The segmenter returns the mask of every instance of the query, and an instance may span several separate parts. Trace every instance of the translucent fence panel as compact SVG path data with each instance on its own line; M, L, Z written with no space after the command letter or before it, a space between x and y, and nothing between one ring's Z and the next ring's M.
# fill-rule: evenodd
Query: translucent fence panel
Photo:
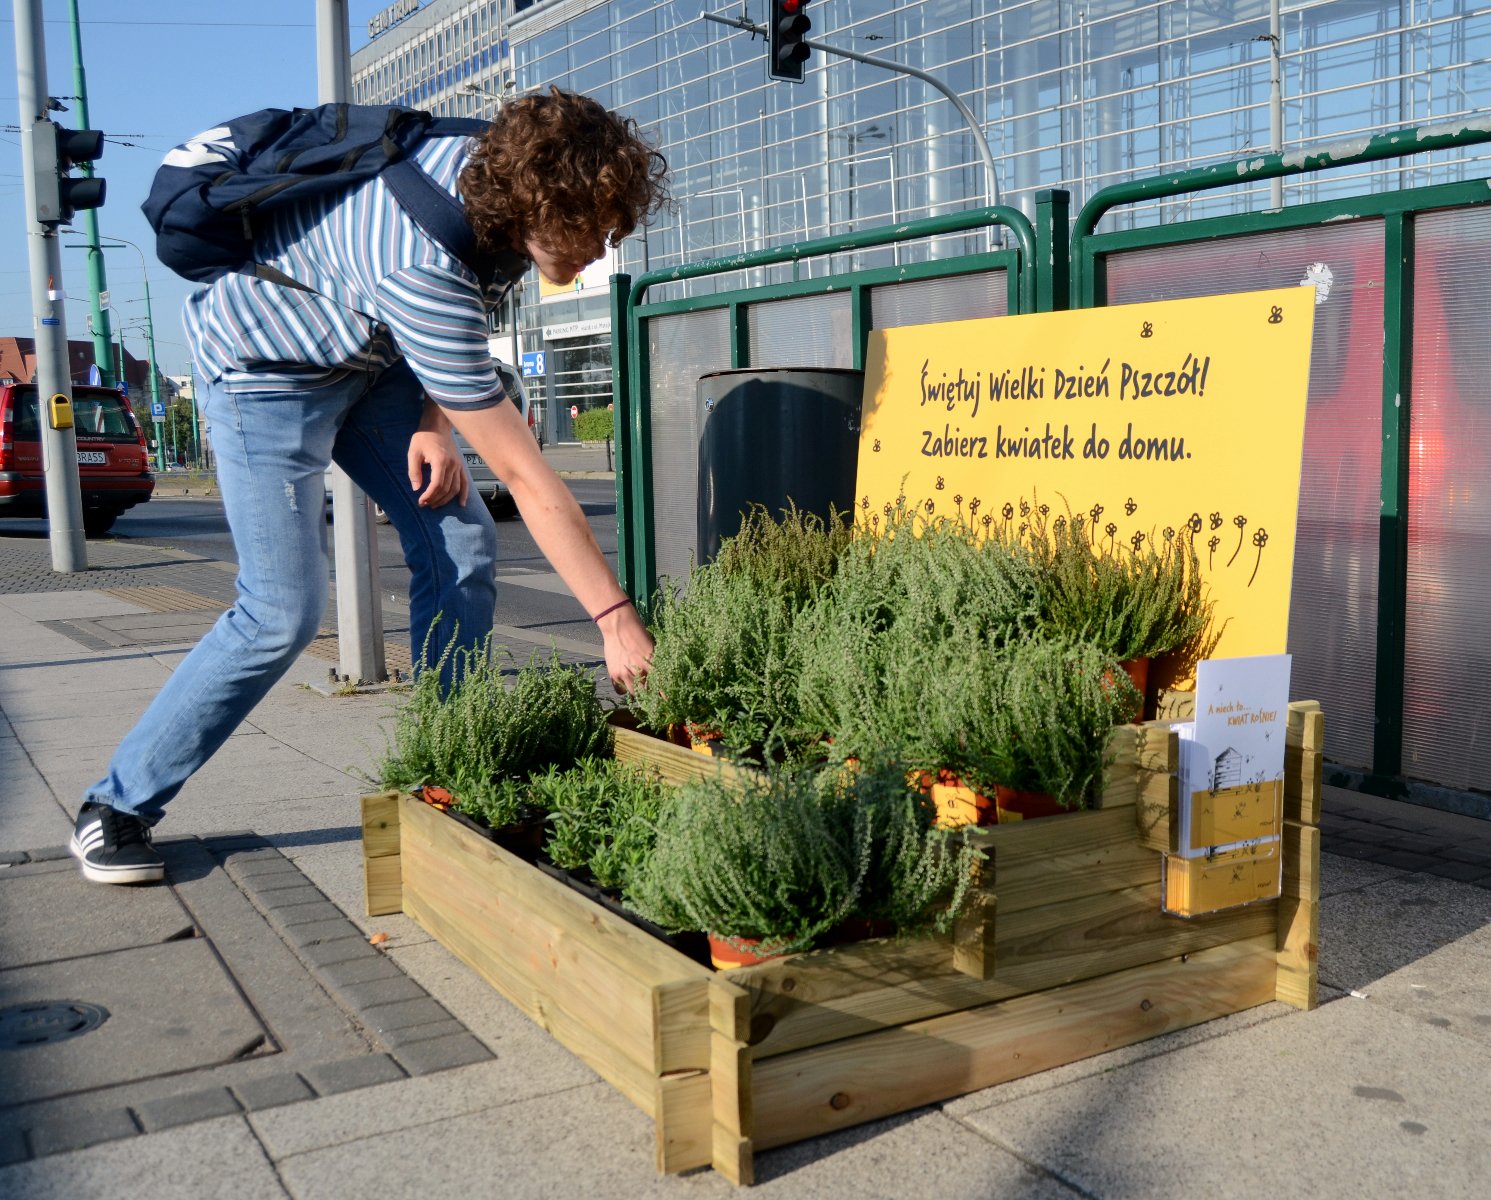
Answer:
M851 302L847 291L752 304L746 309L749 342L748 361L751 367L827 367L852 368L854 351Z
M906 282L875 287L871 291L872 324L874 328L889 328L1006 315L1008 311L1008 279L1004 269L968 275Z
M698 448L700 432L696 401L697 380L703 374L731 366L728 309L722 308L690 313L647 318L642 325L650 362L651 451L653 474L653 517L657 576L683 578L688 574L697 539Z
M1363 221L1115 253L1107 257L1108 304L1191 297L1297 285L1313 263L1324 263L1333 278L1329 295L1316 311L1289 633L1293 664L1292 697L1320 700L1329 716L1327 753L1333 762L1366 769L1372 766L1377 615L1384 275L1381 222Z
M1487 314L1491 311L1491 211L1483 208L1428 213L1415 221L1414 326L1411 397L1403 774L1443 785L1491 791L1491 508L1491 346Z

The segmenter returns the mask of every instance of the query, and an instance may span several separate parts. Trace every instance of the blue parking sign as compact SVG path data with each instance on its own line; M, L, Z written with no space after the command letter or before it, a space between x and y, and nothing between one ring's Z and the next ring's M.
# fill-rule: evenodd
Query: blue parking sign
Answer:
M538 352L526 352L521 355L521 367L522 375L526 378L540 377L546 374L546 352L540 351Z
M162 402L153 402L151 406L151 413L153 418L158 419L163 419L166 415L166 405Z

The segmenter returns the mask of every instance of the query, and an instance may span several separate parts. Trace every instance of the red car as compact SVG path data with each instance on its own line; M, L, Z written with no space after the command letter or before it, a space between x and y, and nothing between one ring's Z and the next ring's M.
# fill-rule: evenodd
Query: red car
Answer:
M79 386L72 389L74 418L85 533L94 537L108 532L121 512L152 497L155 481L149 469L145 438L124 396L113 388ZM0 382L0 517L45 517L47 512L36 385Z

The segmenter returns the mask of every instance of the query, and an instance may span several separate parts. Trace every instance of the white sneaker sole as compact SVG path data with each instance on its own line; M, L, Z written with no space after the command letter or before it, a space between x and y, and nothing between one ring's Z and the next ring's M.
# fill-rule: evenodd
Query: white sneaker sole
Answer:
M74 833L69 843L69 850L79 861L83 876L93 882L112 884L158 882L164 879L164 865L158 865L109 867L96 865L88 861Z

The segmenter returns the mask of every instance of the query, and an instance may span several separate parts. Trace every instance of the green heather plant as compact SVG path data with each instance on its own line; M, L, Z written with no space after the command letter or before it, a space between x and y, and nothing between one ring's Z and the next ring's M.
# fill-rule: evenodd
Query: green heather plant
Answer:
M600 887L621 888L649 855L656 837L656 822L667 790L656 772L612 759L584 758L568 770L554 768L529 780L528 803L549 813L551 831L544 850L553 864L568 870L588 870Z
M661 732L671 725L688 723L722 731L727 748L739 753L772 756L786 752L800 740L796 708L798 665L792 631L800 613L821 590L850 536L836 517L827 522L792 508L775 522L759 507L746 517L739 535L726 541L715 561L692 570L685 589L667 581L653 604L652 622L657 648L649 674L630 701L644 726Z
M970 673L962 745L948 747L949 767L977 790L991 795L996 785L1048 794L1071 808L1091 800L1106 764L1105 749L1109 729L1125 720L1138 701L1138 691L1110 654L1093 645L1068 638L1035 638L1010 647L1004 654L981 659Z
M390 744L380 766L380 777L385 787L407 790L430 783L445 786L460 799L462 809L495 825L507 824L522 802L521 782L534 772L553 766L568 766L584 756L608 754L612 735L589 673L561 663L556 650L547 661L534 655L509 682L501 666L508 653L494 654L489 637L487 644L475 650L448 649L441 663L453 660L455 681L447 691L441 688L440 669L433 667L420 673L399 713Z
M901 931L949 927L967 898L978 852L955 836L932 828L924 803L908 789L900 765L886 763L853 771L777 766L733 789L712 776L683 785L667 801L659 821L657 845L643 869L633 876L624 899L640 914L669 930L698 930L729 938L759 940L767 954L804 950L850 916L892 918Z
M897 749L908 767L932 767L926 707L940 693L957 709L958 678L970 667L969 656L995 653L1034 630L1040 610L1035 567L1027 552L995 539L976 539L968 528L944 519L926 522L904 513L880 536L859 536L840 559L838 571L817 604L798 621L797 636L801 665L798 699L803 726L831 737L839 754L863 755L877 748Z
M1188 527L1161 541L1117 542L1092 528L1090 521L1069 517L1033 525L1029 541L1041 568L1042 623L1047 629L1091 642L1121 661L1157 657L1203 643L1214 606L1205 593Z

